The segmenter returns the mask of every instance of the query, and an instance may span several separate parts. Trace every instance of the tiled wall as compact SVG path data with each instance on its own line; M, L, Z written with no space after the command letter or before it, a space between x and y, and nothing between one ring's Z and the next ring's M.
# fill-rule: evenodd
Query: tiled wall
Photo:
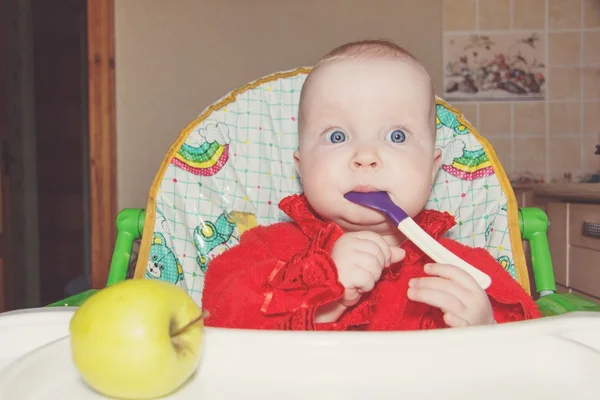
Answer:
M506 170L512 178L528 173L545 180L563 179L564 173L571 173L574 180L585 173L597 173L600 169L599 156L594 155L595 145L600 143L600 0L444 0L444 29L445 43L450 38L465 35L479 34L495 36L536 33L542 43L545 62L545 99L524 101L478 101L460 102L452 101L494 146Z

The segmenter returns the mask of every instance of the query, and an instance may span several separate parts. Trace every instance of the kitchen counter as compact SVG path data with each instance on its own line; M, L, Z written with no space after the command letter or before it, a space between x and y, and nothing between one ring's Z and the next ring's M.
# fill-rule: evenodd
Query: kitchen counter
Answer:
M575 201L589 203L600 203L600 183L542 183L538 184L514 184L512 185L515 192L531 191L534 196L557 200L558 201Z
M600 183L550 183L548 184L514 184L513 188L520 207L536 207L545 211L549 220L548 239L556 283L558 291L575 293L596 303L600 303L600 267L598 263L600 256L600 235L598 235L598 226L600 226Z

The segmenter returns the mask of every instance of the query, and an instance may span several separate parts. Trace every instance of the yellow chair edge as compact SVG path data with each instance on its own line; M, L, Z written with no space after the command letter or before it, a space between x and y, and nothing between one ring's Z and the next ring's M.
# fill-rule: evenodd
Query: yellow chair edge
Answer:
M275 73L251 82L232 91L227 95L206 108L199 116L188 124L180 133L177 139L172 145L163 160L150 188L146 208L145 222L139 254L134 273L134 279L143 278L149 253L156 215L156 198L163 178L168 166L193 129L202 122L212 113L234 102L238 96L265 83L275 81L279 79L292 77L302 74L307 74L311 71L312 67L300 67L293 70ZM518 205L510 182L491 144L467 121L459 110L451 106L443 99L436 97L436 103L442 105L456 115L460 123L467 127L474 136L481 142L504 192L507 197L507 211L511 245L518 281L530 295L530 285L518 220Z
M134 273L134 279L141 278L144 276L151 243L156 215L156 198L164 175L172 159L177 153L193 129L205 120L211 113L220 109L234 102L238 96L265 83L275 81L279 79L292 77L302 74L308 74L312 68L308 67L300 67L293 70L275 73L256 80L232 91L227 95L206 108L197 118L192 121L183 129L175 142L171 146L162 162L150 188L146 208L146 214L144 228L137 262Z

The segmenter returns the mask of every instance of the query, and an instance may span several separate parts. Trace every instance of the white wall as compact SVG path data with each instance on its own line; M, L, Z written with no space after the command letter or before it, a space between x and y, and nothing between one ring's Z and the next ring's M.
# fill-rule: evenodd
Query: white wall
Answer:
M208 105L228 92L252 80L274 72L312 64L330 49L347 41L370 38L390 39L405 47L424 63L439 89L442 81L442 0L220 0L115 0L118 179L118 207L144 207L150 185L166 152L183 127Z

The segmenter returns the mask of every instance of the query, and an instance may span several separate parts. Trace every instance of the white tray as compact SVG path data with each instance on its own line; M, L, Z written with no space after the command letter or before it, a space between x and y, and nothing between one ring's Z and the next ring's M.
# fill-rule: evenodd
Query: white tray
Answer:
M68 324L75 309L71 307L65 307L63 308L36 308L0 313L0 371L12 362L18 357L45 344L58 338L64 337L68 335Z
M169 398L174 399L362 399L567 399L598 399L600 391L600 313L575 313L569 315L528 322L466 329L452 329L422 332L365 333L359 332L277 332L206 329L204 355L198 372L188 384ZM62 338L27 354L0 373L0 400L51 399L103 399L85 386L71 361L68 338Z

